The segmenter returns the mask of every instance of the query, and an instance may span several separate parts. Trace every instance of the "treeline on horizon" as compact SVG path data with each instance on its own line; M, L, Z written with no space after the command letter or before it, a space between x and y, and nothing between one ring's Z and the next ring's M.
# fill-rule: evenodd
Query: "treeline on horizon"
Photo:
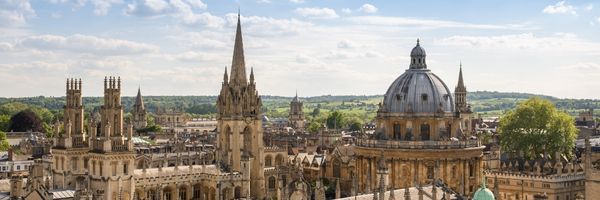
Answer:
M559 110L567 111L569 114L574 115L583 110L592 108L596 109L600 112L600 99L564 99L551 96L525 93L485 91L477 91L475 92L469 92L467 97L472 107L473 111L485 114L494 115L499 115L505 110L514 108L518 102L522 101L534 96L549 100L555 104ZM374 114L378 108L378 104L383 99L383 95L321 95L323 96L305 97L300 97L304 104L305 113L309 114L317 107L322 110L361 110L365 112ZM150 112L155 112L160 108L177 110L199 116L204 115L210 115L216 113L216 108L215 103L218 96L143 96L146 109ZM49 97L40 96L36 97L0 98L0 105L16 102L47 109L53 112L58 112L64 108L65 97ZM263 107L263 112L270 117L286 117L289 104L293 97L262 95ZM97 111L102 104L103 97L83 97L84 108L86 113ZM122 102L125 112L130 112L136 97L122 97Z

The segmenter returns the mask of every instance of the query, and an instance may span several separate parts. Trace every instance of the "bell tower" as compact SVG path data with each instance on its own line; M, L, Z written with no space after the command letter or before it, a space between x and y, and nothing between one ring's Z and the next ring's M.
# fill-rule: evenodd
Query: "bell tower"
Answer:
M84 114L82 100L82 83L81 79L75 79L71 78L66 80L66 100L63 112L63 119L62 130L58 124L55 128L56 133L55 143L53 149L53 157L54 161L53 176L56 188L67 189L73 189L75 182L75 176L84 174L87 169L87 159L85 155L88 150L88 140L84 131Z
M101 107L100 114L100 122L98 126L99 133L92 134L91 141L88 166L90 166L89 173L91 184L91 189L94 193L94 199L133 199L134 189L135 183L133 175L135 156L132 139L132 126L123 127L123 108L120 95L121 89L121 83L120 78L114 77L105 77L104 84L104 103Z
M246 156L249 161L250 167L250 194L253 199L263 199L265 195L264 184L264 164L262 159L264 150L261 111L262 101L256 89L256 84L254 81L254 74L252 68L248 81L246 74L240 19L239 13L236 32L233 56L230 77L227 76L227 68L225 71L222 87L216 103L218 112L217 118L218 122L217 128L219 132L217 138L217 161L222 170L229 172L241 172L244 168L242 159L242 155ZM244 195L249 191L241 191Z

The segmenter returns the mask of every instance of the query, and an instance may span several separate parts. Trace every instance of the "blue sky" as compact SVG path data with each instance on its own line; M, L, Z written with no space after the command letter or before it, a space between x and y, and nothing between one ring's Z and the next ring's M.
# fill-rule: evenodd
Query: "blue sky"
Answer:
M27 96L64 96L64 80L71 77L82 78L84 82L84 96L98 96L102 94L102 81L104 76L121 76L123 80L123 96L134 96L139 85L144 95L217 95L220 88L223 70L231 64L235 23L238 6L241 10L247 68L254 67L260 94L292 96L296 90L303 96L352 94L356 95L383 94L391 82L408 68L410 51L419 37L428 54L428 68L442 78L451 90L456 86L459 65L462 61L467 89L471 91L481 90L525 92L571 98L599 98L595 88L600 88L600 33L600 2L584 1L396 1L312 0L249 0L245 1L201 0L1 0L0 8L0 96L8 97Z

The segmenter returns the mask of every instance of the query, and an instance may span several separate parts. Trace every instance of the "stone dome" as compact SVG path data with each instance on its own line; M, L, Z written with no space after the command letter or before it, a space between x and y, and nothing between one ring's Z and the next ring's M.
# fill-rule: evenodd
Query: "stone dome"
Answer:
M450 113L454 112L454 100L449 89L443 81L436 75L426 68L424 57L425 57L425 51L420 45L418 41L416 46L411 53L411 67L396 79L389 87L384 98L382 112L393 113L437 113L441 112L446 113Z
M426 52L425 52L424 48L421 47L420 44L419 40L417 40L417 45L412 49L411 53L411 57L420 56L420 57L424 57L426 56Z

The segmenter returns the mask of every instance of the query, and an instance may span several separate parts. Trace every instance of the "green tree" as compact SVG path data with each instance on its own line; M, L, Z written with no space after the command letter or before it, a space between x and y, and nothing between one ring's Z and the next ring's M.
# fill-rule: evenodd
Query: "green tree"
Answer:
M556 153L561 153L568 156L571 154L578 131L574 124L574 119L565 112L558 111L554 105L549 101L535 97L520 103L516 108L505 113L500 119L498 130L500 134L500 144L504 151L523 155L527 158L536 158L545 153L553 157Z
M43 124L41 120L37 114L30 110L25 110L16 114L11 117L9 126L9 130L17 132L34 131L40 132L43 131Z
M338 112L337 110L330 113L326 120L327 127L331 129L338 129L344 127L344 118L343 114L339 111Z
M312 121L314 122L309 123L307 129L309 133L318 133L320 129L323 125L323 124L317 121Z
M0 131L0 151L7 151L10 147L9 142L8 144L6 133L2 131Z
M352 118L349 122L349 130L352 131L361 131L363 126L363 123L357 118Z
M0 131L7 131L10 121L10 116L8 115L0 115Z

